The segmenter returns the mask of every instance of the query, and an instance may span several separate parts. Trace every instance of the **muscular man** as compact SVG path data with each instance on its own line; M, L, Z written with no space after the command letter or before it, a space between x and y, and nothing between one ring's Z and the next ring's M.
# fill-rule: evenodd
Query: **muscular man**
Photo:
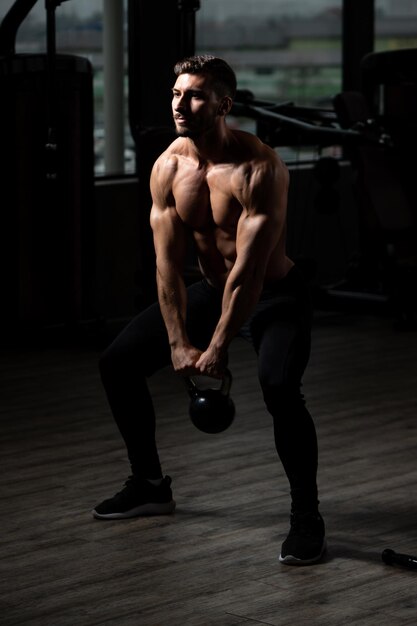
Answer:
M277 153L252 134L230 128L226 122L236 90L236 75L224 60L210 56L195 56L177 63L174 69L177 78L173 88L172 111L178 137L155 162L150 182L153 201L151 219L156 255L158 302L138 315L103 354L100 363L102 379L113 414L126 445L132 473L121 492L99 504L92 513L98 519L115 519L172 512L175 506L168 476L163 477L155 439L155 414L146 379L158 369L171 363L178 375L204 375L220 379L225 370L229 343L238 333L251 341L258 357L259 378L266 406L273 419L275 444L291 488L291 528L278 557L283 563L301 564L319 561L325 549L324 523L318 509L317 474L317 444L315 428L301 393L301 379L309 357L311 312L308 289L300 270L286 254L285 237L286 209L289 177L287 169ZM186 287L183 275L189 233L194 239L202 280Z

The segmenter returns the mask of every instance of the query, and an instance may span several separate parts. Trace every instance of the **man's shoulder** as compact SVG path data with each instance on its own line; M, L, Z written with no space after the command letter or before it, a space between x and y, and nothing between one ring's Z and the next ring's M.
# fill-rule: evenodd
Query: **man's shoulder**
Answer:
M169 170L173 168L177 168L180 160L182 156L185 156L186 152L186 148L184 144L184 138L177 138L162 152L156 160L154 164L154 169L157 168L157 169L166 168Z
M167 147L165 151L160 154L154 163L152 170L153 176L169 176L175 173L178 167L178 159L180 154L178 150L174 145L177 140L175 140L171 145Z
M247 180L252 179L255 177L259 180L266 178L275 178L287 175L288 170L286 165L278 153L271 147L264 143L256 136L246 133L245 136L241 135L241 139L239 155L236 163L235 172L238 177L242 177Z
M245 189L251 192L256 188L268 188L277 190L287 188L289 180L288 168L276 150L262 141L258 137L247 132L240 131L235 135L238 141L239 151L238 156L234 165L234 171L231 180L233 188L241 190Z
M248 162L248 163L269 161L277 163L281 160L277 152L271 147L265 143L256 135L247 131L234 129L233 134L238 145L242 162Z

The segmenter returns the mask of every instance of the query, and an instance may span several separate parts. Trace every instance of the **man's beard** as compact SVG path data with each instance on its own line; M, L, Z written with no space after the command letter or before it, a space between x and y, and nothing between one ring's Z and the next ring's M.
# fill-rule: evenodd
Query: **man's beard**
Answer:
M176 127L176 133L178 137L181 137L194 139L199 137L202 133L201 131L197 130L193 130L189 128L180 128Z
M201 137L213 128L213 124L206 121L202 123L195 123L190 126L179 126L175 124L176 133L178 137L182 137L186 138L197 139Z

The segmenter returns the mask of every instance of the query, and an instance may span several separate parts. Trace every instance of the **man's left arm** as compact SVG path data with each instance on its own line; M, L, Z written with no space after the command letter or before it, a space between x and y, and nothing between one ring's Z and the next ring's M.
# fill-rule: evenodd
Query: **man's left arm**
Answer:
M215 377L221 377L226 364L228 346L256 305L262 291L266 272L271 254L278 244L284 233L288 184L288 174L285 166L279 163L275 168L268 167L267 172L255 172L248 187L243 193L242 201L245 207L238 222L236 237L236 260L225 285L222 303L222 312L209 346L196 363L196 367L204 374Z

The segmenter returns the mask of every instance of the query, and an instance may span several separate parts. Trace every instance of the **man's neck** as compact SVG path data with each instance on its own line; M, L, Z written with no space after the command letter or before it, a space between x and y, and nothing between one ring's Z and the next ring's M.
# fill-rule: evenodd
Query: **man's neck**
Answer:
M204 166L211 163L218 163L224 161L225 155L228 151L232 135L231 130L225 127L206 133L198 138L186 138L189 146L190 155L198 161L200 166Z

